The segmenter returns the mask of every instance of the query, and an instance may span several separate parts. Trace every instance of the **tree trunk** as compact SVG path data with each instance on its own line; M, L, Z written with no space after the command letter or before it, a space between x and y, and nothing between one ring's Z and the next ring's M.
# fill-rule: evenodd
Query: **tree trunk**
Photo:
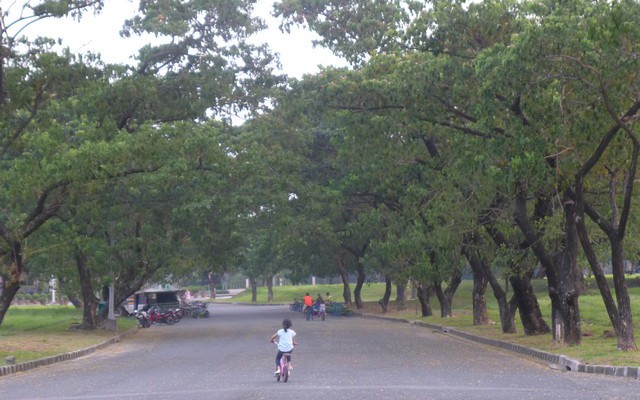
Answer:
M249 277L250 287L251 285L252 297L252 302L256 303L257 301L257 282L255 277Z
M602 136L599 145L585 162L575 176L576 223L582 245L594 273L601 270L589 241L584 223L584 217L585 211L593 221L606 233L610 243L614 285L618 302L617 313L609 291L601 281L602 277L596 276L610 319L616 330L618 342L618 349L623 350L637 349L634 337L630 300L624 274L624 240L631 210L633 197L633 190L636 178L638 160L640 156L640 142L627 121L632 121L637 117L640 110L640 101L636 100L624 114L623 118L618 118L608 103L607 107L615 124ZM610 170L609 194L610 210L610 216L609 220L599 213L585 201L583 187L585 177L590 173L604 155L612 141L621 129L634 147L632 153L625 179L622 203L622 211L618 214L617 195L617 173ZM606 101L607 89L603 88L602 94Z
M631 303L629 293L624 274L624 253L622 241L615 238L610 238L610 243L612 254L612 265L614 286L618 303L618 310L620 321L619 327L617 332L617 348L620 350L637 350L635 342L632 315Z
M537 298L531 283L531 272L513 275L509 279L514 291L514 299L515 299L525 334L530 335L546 334L550 332L550 328L542 316Z
M362 300L361 293L362 288L366 279L366 275L364 270L364 266L359 262L357 264L357 277L356 286L354 290L354 296L357 308L360 309L364 307L364 304Z
M391 296L392 288L392 284L391 275L389 274L385 274L385 289L383 297L379 302L380 305L384 314L388 311L388 304Z
M582 292L581 287L581 271L578 270L577 263L577 255L579 243L576 226L576 219L575 204L565 193L564 200L565 206L564 210L565 218L565 234L566 240L564 250L559 254L557 268L563 278L559 280L558 291L559 309L563 323L564 343L568 345L577 345L581 344L581 324L579 308L579 296Z
M265 279L268 293L267 296L267 302L269 303L273 303L273 276L267 276Z
M486 289L488 282L488 278L486 277L484 268L482 267L480 257L471 249L466 244L462 251L463 255L467 258L472 270L474 283L473 286L473 325L488 325L489 321L487 309L486 293Z
M345 262L341 257L338 261L338 267L341 278L343 285L343 297L346 308L352 308L353 306L351 295L350 286L348 277L348 273L346 267Z
M534 335L548 333L550 329L542 317L537 298L531 284L531 271L527 268L523 268L522 263L517 263L515 259L509 262L509 281L514 290L514 296L511 300L516 302L517 308L520 312L521 320L526 335ZM515 310L512 305L507 304L506 299L506 293L502 289L496 279L491 277L492 273L489 267L484 267L498 301L501 314L501 319L504 333L515 333ZM497 246L514 246L509 243L501 232L493 226L489 220L485 218L485 229ZM529 244L525 243L519 247L527 248Z
M212 272L208 272L207 275L209 291L210 291L210 299L216 299L217 294L216 291L220 275L216 274Z
M452 316L452 302L454 294L458 287L461 282L461 275L459 271L454 271L451 277L447 288L444 291L440 282L436 282L434 285L436 294L439 300L441 309L441 318L448 318Z
M633 331L633 329L627 329L632 326L631 315L624 315L619 311L610 289L608 282L599 262L596 254L590 242L584 221L580 220L578 223L578 232L582 246L594 276L606 309L608 315L617 336L618 343L617 345L619 350L628 350L632 349L636 346ZM623 287L628 298L628 291L625 281Z
M578 277L577 263L576 259L578 246L576 224L575 204L565 193L563 197L564 213L564 246L562 250L552 257L545 248L544 244L527 215L526 209L527 199L527 188L526 183L520 182L516 189L514 219L525 237L526 242L532 249L546 272L549 294L552 305L553 332L554 340L563 342L568 345L579 345L581 341L581 329L578 298L580 293L577 289ZM546 202L541 196L536 204L536 216L541 210Z
M0 326L1 326L5 316L14 298L21 286L21 279L24 268L21 249L22 247L20 242L16 241L12 241L11 244L12 250L5 255L4 259L10 261L4 284L4 289L0 297Z
M434 291L434 286L430 284L421 282L416 282L417 296L421 306L421 313L422 317L427 317L433 315L432 309L430 303L430 298Z
M505 304L506 310L503 318L501 313L501 322L503 325L503 333L516 333L515 316L518 309L517 304L516 296L512 295L511 299ZM511 330L506 330L505 327L511 327Z
M634 151L624 194L623 209L619 219L616 198L617 184L615 174L611 175L609 198L611 209L610 221L600 214L584 200L582 185L582 176L588 171L583 171L576 175L576 186L573 198L576 202L577 216L577 229L579 238L595 277L608 314L617 336L617 348L624 351L638 349L635 341L629 293L624 272L624 240L627 221L631 204L631 196L639 150L638 143L634 141ZM585 212L600 228L608 236L611 252L612 273L617 302L617 306L613 299L608 284L589 239L587 230L584 221Z
M441 318L450 318L452 311L452 306L444 294L441 283L439 282L434 283L435 292L440 304Z
M99 301L94 294L90 271L87 265L87 256L78 249L76 249L74 256L75 258L79 281L81 289L82 302L83 306L83 318L80 327L83 329L92 330L97 328L98 318L96 314L96 311Z
M505 289L503 289L500 283L488 264L484 259L480 258L477 252L469 252L469 262L475 264L477 268L482 268L484 275L492 289L494 296L497 301L501 324L502 333L516 333L515 318L515 314L516 308L515 303L515 299L507 300L507 294ZM489 234L497 245L504 242L506 246L506 240L502 240L502 235L493 237L499 233L494 227L487 223L484 223L485 229ZM477 235L474 235L473 239L476 244L480 243Z
M5 280L4 285L0 299L0 326L16 294L20 288L20 282L15 280L13 276L9 279Z
M473 325L488 325L489 321L487 309L486 290L488 282L486 278L482 275L478 275L474 274L473 295Z
M396 301L396 309L399 311L403 311L408 309L407 300L407 280L402 280L404 281L397 282L396 287L397 294Z

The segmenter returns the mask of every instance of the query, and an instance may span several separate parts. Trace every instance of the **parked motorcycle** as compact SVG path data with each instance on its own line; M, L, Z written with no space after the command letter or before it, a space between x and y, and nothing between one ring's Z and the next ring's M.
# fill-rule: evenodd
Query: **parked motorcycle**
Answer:
M197 318L209 318L209 312L207 308L207 303L197 301L195 302L186 303L182 308L183 315L188 317Z
M151 324L150 320L148 319L147 312L145 311L136 311L138 310L134 311L134 314L138 322L138 327L141 328L148 328L152 325Z
M180 308L176 308L172 310L169 310L173 312L175 321L174 322L176 323L180 321L183 315L183 310Z
M149 309L149 316L148 318L151 324L158 323L165 323L171 325L176 322L176 318L173 310L162 311L159 307L156 306Z

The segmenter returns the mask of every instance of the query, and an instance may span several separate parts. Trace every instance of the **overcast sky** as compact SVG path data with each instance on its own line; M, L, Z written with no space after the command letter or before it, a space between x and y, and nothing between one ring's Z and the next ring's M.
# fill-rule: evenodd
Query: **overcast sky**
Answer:
M124 40L118 36L124 19L132 16L137 8L138 1L120 0L108 0L100 16L85 16L79 23L72 20L54 20L37 22L24 32L29 36L39 33L45 36L62 38L66 46L75 52L93 51L102 55L104 61L116 63L125 63L131 61L130 57L143 45L149 41L147 39L135 37ZM344 62L332 55L330 51L320 48L313 48L311 42L316 35L300 29L292 31L292 34L282 34L277 27L277 23L269 14L273 0L259 0L256 6L256 13L269 22L271 26L268 31L260 35L260 40L267 42L274 51L280 54L283 72L290 76L300 78L303 74L318 72L318 65L327 65L345 66ZM11 10L10 21L16 18L23 0L0 0L2 11Z

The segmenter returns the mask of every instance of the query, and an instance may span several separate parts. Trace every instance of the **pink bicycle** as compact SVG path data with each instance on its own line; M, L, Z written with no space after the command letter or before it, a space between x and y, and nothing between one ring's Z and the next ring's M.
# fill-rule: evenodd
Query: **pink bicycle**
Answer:
M288 382L289 377L290 373L290 369L289 364L291 360L290 358L291 356L291 352L284 352L280 360L280 373L276 375L276 380L279 382L282 378L283 382ZM277 344L275 341L276 345L277 347Z

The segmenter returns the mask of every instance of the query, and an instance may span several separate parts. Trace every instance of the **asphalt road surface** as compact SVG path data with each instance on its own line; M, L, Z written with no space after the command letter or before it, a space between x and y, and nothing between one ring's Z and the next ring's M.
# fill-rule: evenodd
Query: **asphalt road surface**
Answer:
M356 317L309 321L284 306L210 305L212 316L207 319L184 319L174 326L158 325L142 330L119 343L86 357L0 378L0 400L143 399L292 399L309 400L444 399L463 400L636 399L640 399L640 382L633 379L558 371L540 363L509 353L452 338L425 328ZM267 340L281 326L282 318L291 318L299 343L293 354L293 369L289 383L277 382L274 377L276 347Z

